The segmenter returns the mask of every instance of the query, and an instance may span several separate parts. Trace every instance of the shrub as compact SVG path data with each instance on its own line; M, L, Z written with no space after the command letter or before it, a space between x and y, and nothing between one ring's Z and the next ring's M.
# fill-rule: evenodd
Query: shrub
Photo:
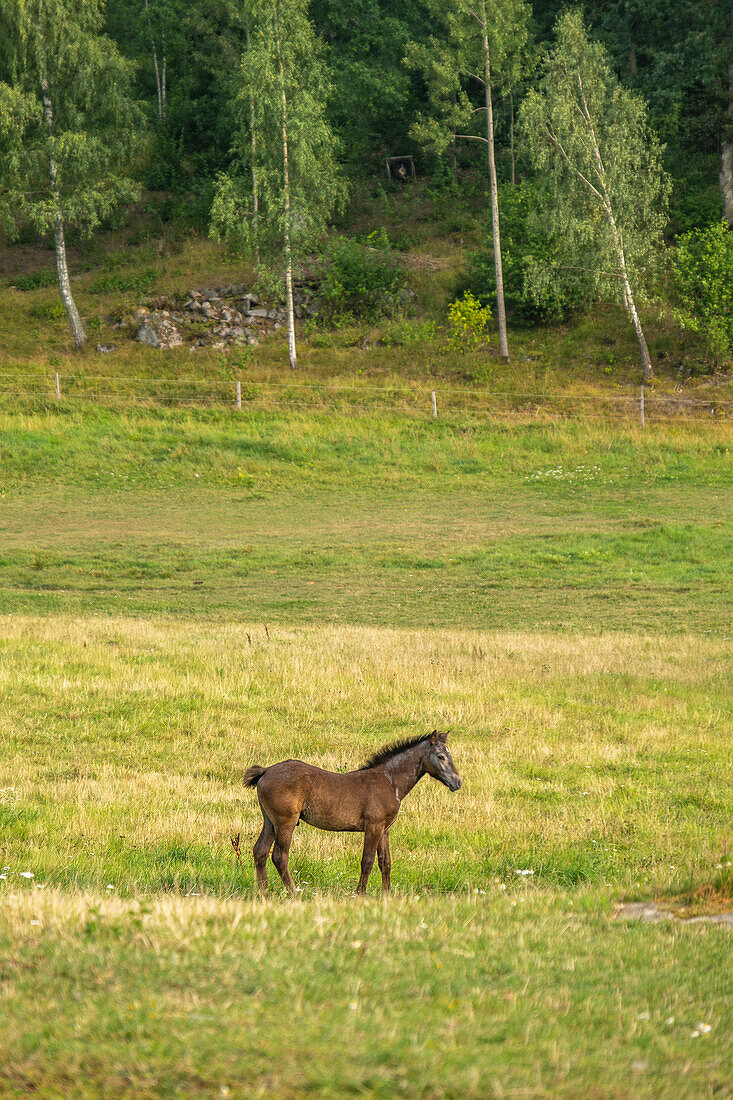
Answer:
M455 349L463 352L477 349L485 342L487 329L491 319L491 310L488 305L483 306L471 292L467 291L462 297L451 303L448 310L449 344Z
M724 221L706 227L690 231L679 238L673 254L673 294L677 318L684 327L702 334L712 359L717 361L725 357L733 347L733 296L730 291L733 284L733 234Z
M126 274L108 274L97 279L89 286L89 292L95 294L131 291L145 293L151 290L156 280L156 273L151 267Z
M531 215L537 200L536 185L523 180L519 185L503 184L500 191L501 237L505 301L508 316L516 323L531 325L561 321L587 304L588 300L581 287L571 291L552 278L552 271L562 258L562 243L559 235L548 239ZM468 270L458 289L469 290L483 303L495 301L496 285L492 240L489 235L486 247L472 257Z
M32 318L45 321L53 321L63 318L66 314L64 306L62 302L51 302L49 303L39 303L31 307L29 314Z
M285 290L282 274L265 264L258 264L255 269L252 290L265 305L273 307L284 301Z
M44 287L55 285L58 281L58 276L56 270L45 270L15 279L11 284L19 290L24 291L29 291Z
M382 316L393 316L400 308L402 292L406 286L401 266L392 253L384 230L371 234L364 243L343 237L332 240L325 250L326 270L321 289L321 299L324 312L332 321L349 317L372 322Z

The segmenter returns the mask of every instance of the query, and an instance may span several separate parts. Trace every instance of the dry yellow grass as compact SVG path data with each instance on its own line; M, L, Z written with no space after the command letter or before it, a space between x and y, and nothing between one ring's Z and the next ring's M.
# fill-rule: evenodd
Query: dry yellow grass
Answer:
M13 871L30 869L61 883L113 884L124 892L161 886L238 890L228 837L240 830L248 847L260 820L255 796L240 785L246 766L295 756L335 770L354 767L379 743L436 727L451 727L454 756L466 784L456 797L427 779L409 796L394 832L395 880L405 888L481 886L526 867L547 883L610 882L616 889L659 890L706 879L730 842L730 674L733 645L729 640L616 634L594 636L397 630L334 626L263 630L262 626L130 620L15 617L4 621L0 683L5 749L0 760L0 803L10 826L3 848ZM301 828L294 843L293 864L304 886L343 891L356 870L356 838Z

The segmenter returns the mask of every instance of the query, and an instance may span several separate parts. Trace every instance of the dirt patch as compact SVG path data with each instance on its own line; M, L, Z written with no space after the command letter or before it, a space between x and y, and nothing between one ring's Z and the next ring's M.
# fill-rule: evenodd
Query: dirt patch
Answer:
M676 921L688 924L698 924L702 923L719 925L733 928L733 909L718 912L696 913L694 907L682 905L672 902L636 902L620 904L615 908L614 915L616 919L632 922L641 921L652 923L660 923L666 921Z
M449 259L409 253L403 253L400 258L404 265L414 270L423 271L434 271L445 270L451 266L451 262Z

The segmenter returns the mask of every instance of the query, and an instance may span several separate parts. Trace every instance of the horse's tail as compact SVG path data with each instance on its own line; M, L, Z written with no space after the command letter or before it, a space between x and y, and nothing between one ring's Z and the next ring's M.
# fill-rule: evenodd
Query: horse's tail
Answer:
M244 777L244 785L248 787L255 787L267 769L257 765L253 765L246 770Z

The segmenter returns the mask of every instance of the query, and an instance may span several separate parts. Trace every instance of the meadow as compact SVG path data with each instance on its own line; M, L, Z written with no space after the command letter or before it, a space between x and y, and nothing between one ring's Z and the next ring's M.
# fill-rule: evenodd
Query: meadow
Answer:
M31 402L0 409L0 682L0 1017L0 1092L6 1096L419 1097L719 1097L731 1095L730 929L704 923L631 924L617 918L620 901L653 899L683 918L731 909L731 660L731 426L661 423L650 429L578 420L477 420L381 412L132 408ZM392 834L394 898L382 901L375 873L366 902L355 900L359 838L298 828L290 857L300 899L287 899L270 866L271 900L254 898L249 850L259 828L256 798L240 784L246 766L297 755L334 770L354 767L382 743L437 727L451 729L450 742L465 787L456 795L425 779L407 799ZM235 834L242 834L244 874L231 853Z

